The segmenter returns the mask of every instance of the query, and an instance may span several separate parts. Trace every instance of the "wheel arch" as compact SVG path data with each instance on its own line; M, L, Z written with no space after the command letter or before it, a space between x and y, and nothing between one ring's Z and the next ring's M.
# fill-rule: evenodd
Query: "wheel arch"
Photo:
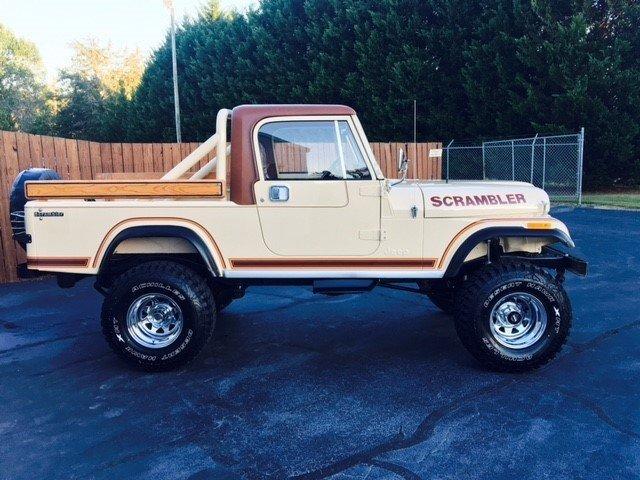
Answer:
M457 276L468 255L476 246L485 241L496 238L511 237L549 239L553 243L560 242L569 247L574 248L574 243L568 234L564 231L560 229L531 229L515 226L509 226L507 227L488 227L475 232L465 239L452 256L444 274L444 278L449 278Z
M223 261L218 251L220 258L219 262L202 236L193 229L182 225L137 225L127 227L119 231L109 242L105 248L102 256L95 261L99 262L98 271L98 275L105 270L112 258L118 246L127 240L149 238L174 238L181 239L191 244L203 262L210 274L215 277L221 277L222 269L219 263Z

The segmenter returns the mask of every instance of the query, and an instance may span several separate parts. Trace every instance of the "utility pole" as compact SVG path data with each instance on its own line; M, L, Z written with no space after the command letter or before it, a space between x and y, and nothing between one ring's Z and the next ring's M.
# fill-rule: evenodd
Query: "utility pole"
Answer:
M413 162L413 173L415 177L417 177L418 167L418 162L417 139L417 100L414 99L413 104L413 149L413 157L414 155Z
M173 81L174 97L175 117L176 139L177 143L181 143L180 107L179 100L177 69L176 42L175 39L175 15L174 11L173 0L164 0L165 7L169 9L171 18L171 36L172 58Z
M413 103L413 141L417 149L417 100L414 100Z

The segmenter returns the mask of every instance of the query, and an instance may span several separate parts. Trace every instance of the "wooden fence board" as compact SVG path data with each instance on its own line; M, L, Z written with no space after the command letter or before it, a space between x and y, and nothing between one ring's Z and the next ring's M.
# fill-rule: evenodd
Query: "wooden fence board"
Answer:
M15 259L13 248L14 248L11 236L11 232L9 220L9 208L8 193L11 186L12 180L6 173L6 159L4 149L3 135L0 135L0 235L0 271L0 281L5 282L13 280L11 275L12 269L12 263Z
M30 152L29 139L29 135L25 133L20 132L16 132L16 141L18 162L18 166L20 171L28 169L32 167L32 160Z
M114 143L111 145L111 149L113 164L114 172L119 173L124 172L123 155L123 149L121 143Z
M172 166L176 166L184 157L182 157L179 144L172 144L171 148L172 150Z
M142 144L143 162L143 168L145 172L153 172L154 170L153 157L152 144L148 143Z
M98 175L102 173L102 168L101 153L100 144L96 142L89 142L89 146L90 158L91 166L92 178L96 179Z
M54 141L54 137L48 136L41 136L42 154L42 166L53 170L61 174L58 169L57 162L55 156Z
M54 155L57 162L58 172L62 179L70 179L68 160L67 156L65 138L54 137Z
M14 179L19 172L19 167L17 155L17 140L14 132L4 132L2 133L5 158L5 171L8 179Z
M89 146L89 142L81 140L77 142L78 157L80 170L80 179L84 180L88 180L92 179L91 159L90 155Z
M172 153L171 144L163 143L162 145L163 167L162 171L167 172L173 167L172 158Z
M430 156L434 144L429 144L428 147L426 163L427 169L428 170L426 176L429 179L435 179L436 177L436 166L435 159Z
M102 173L110 173L114 172L113 160L112 157L111 144L107 143L100 143L100 156L102 167Z
M122 143L123 167L123 172L134 172L134 160L132 144L128 143Z
M188 143L182 143L178 145L179 149L179 153L180 151L179 157L180 157L177 163L181 160L185 158L190 152L190 147ZM188 170L191 172L193 171L193 166L192 168Z
M163 155L162 148L162 144L154 143L152 144L153 160L153 166L154 164L153 170L156 172L160 172L164 171Z
M31 158L31 163L33 167L38 168L42 168L44 163L43 162L43 157L41 137L40 135L28 135L29 141L29 146Z
M132 143L133 154L133 158L134 172L145 172L144 166L143 153L143 147L141 143Z
M9 281L16 279L16 270L18 257L13 240L9 217L9 200L8 195L13 181L19 172L19 167L17 155L17 141L15 133L11 132L2 132L3 161L5 180L5 188L3 191L2 205L3 215L1 220L2 224L2 231L3 253L7 255L4 261L5 269L5 275Z
M66 148L66 152L68 161L70 179L79 179L81 176L78 148L78 141L71 139L65 139Z
M431 162L431 158L429 157L431 148L431 144L429 143L424 145L424 155L423 170L422 174L420 178L431 179L431 175L430 174L431 170L430 166Z
M389 143L384 146L385 175L385 177L390 178L395 178L397 177L395 169L391 169L391 164L393 144Z

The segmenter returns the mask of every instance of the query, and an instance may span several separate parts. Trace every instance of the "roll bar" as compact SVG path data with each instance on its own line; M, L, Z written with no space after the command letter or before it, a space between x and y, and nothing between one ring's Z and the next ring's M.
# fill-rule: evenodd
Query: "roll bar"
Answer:
M216 118L216 133L210 137L162 177L163 180L176 180L181 177L200 161L208 155L211 151L216 150L216 156L211 160L197 172L189 178L195 180L204 178L216 168L216 178L220 180L226 180L226 159L230 152L230 147L227 147L227 122L232 112L228 109L220 109Z

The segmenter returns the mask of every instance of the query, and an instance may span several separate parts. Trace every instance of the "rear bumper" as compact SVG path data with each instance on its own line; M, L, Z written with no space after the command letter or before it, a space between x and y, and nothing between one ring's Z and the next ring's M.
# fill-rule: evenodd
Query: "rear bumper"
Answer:
M52 274L49 272L44 272L36 270L29 269L27 263L22 263L17 265L17 270L16 268L18 278L23 279L30 279L39 277Z
M47 276L55 275L58 285L62 288L71 288L80 280L89 276L90 275L67 273L56 273L29 269L27 263L22 263L17 266L17 276L21 279L32 279Z

